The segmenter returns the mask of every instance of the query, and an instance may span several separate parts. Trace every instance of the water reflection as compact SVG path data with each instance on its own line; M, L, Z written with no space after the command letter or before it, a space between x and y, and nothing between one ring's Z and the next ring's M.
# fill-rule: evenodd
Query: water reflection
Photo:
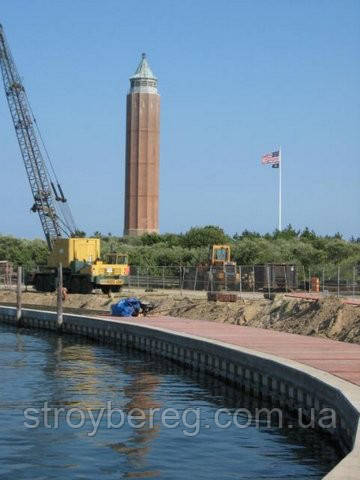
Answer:
M128 400L125 403L123 410L128 414L137 409L144 414L143 420L140 428L134 428L132 435L126 443L122 442L111 444L109 445L113 450L122 455L127 455L130 464L137 469L143 469L147 466L144 458L149 453L152 443L159 433L160 429L160 425L154 425L151 410L162 406L162 402L157 401L155 397L156 390L160 383L160 377L150 372L145 372L142 364L134 364L130 362L124 362L124 371L132 378L128 386L124 387L124 393ZM146 470L139 472L126 472L126 478L153 478L159 475L160 471Z
M46 332L14 329L0 325L0 360L3 388L0 392L0 419L2 427L0 435L0 478L21 477L22 472L28 479L43 478L50 479L73 478L102 479L137 478L160 478L179 480L195 475L197 479L276 478L321 478L340 458L338 451L328 438L311 429L269 427L263 424L240 429L233 426L227 430L207 426L217 408L227 408L232 413L238 408L245 408L252 412L257 408L271 406L231 387L212 377L185 369L167 360L155 358L148 354L122 348L115 349L93 343L81 337L59 336ZM24 430L22 407L41 407L45 401L52 407L78 407L90 409L96 414L110 401L128 415L135 409L144 411L144 421L140 429L126 423L121 429L107 429L105 418L101 423L97 435L90 437L91 425L88 420L82 429L71 429L62 423L56 431L41 423L38 429ZM151 413L152 409L163 409L171 407L183 412L186 408L201 408L203 427L197 437L186 437L179 429L165 429ZM49 415L49 424L53 426L54 416L53 411Z

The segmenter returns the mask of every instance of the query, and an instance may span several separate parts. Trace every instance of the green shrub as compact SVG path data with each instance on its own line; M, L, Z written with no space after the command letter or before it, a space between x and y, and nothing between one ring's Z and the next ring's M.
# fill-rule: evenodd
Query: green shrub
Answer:
M221 228L216 226L194 227L182 234L167 233L163 234L147 234L140 237L119 237L109 234L104 236L99 232L95 232L94 236L101 238L102 257L111 252L125 253L129 255L130 264L143 267L166 266L193 266L208 263L209 247L214 244L230 244L232 252L232 259L242 265L291 262L308 267L318 265L341 265L349 269L352 265L360 263L360 243L355 240L345 241L339 233L332 236L319 236L307 228L302 231L297 231L290 225L281 232L267 233L263 235L245 230L240 234L235 234L232 238L225 234ZM45 240L29 240L0 235L0 260L6 260L29 267L46 264L48 252Z

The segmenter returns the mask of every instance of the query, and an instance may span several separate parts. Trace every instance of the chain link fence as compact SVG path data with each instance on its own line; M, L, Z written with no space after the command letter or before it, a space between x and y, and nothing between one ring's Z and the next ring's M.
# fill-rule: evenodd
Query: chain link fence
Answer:
M11 262L5 261L0 261L0 289L14 289L17 283L17 272L14 268L13 264Z
M360 296L360 266L354 266L341 267L335 266L314 266L309 268L297 265L283 264L270 264L268 265L239 265L186 267L176 266L156 266L148 267L132 266L127 281L128 288L159 289L173 289L195 291L225 291L241 293L284 292L305 292L320 293L326 295L349 296Z
M332 265L305 267L293 264L241 265L236 265L231 263L226 265L189 267L183 266L153 266L149 267L137 266L130 266L130 274L125 280L125 288L133 289L158 290L203 291L208 292L225 291L240 294L255 294L278 292L298 292L317 293L323 295L329 295L355 297L360 296L360 265L344 266L336 266ZM17 269L7 262L0 262L0 289L15 289L17 282ZM23 285L31 283L31 272L27 269L23 269Z

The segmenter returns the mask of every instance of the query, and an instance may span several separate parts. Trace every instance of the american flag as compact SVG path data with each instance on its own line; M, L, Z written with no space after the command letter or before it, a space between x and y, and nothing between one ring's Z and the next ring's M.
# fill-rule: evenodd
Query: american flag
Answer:
M275 152L268 153L262 156L261 161L262 164L265 165L272 165L272 168L279 168L280 158L280 153L279 151L275 151Z

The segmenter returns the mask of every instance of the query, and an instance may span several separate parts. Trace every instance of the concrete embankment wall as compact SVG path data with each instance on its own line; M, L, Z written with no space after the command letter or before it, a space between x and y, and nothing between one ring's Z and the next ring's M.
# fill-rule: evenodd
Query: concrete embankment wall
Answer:
M344 458L325 478L329 480L337 479L350 480L360 479L360 430L359 426L360 406L360 387L354 385L325 372L292 361L218 341L212 340L159 328L151 327L151 320L146 320L149 324L134 324L130 321L107 318L86 317L77 315L64 315L62 330L65 333L85 336L103 343L126 345L164 357L193 369L200 370L234 384L240 389L258 397L270 400L273 406L287 410L294 411L301 408L304 416L311 417L312 411L315 415L315 424L324 414L324 409L333 409L336 413L336 427L326 430L334 437L346 454ZM22 312L21 325L25 327L46 329L56 331L56 313L25 309ZM13 325L16 323L16 308L0 306L0 320Z

